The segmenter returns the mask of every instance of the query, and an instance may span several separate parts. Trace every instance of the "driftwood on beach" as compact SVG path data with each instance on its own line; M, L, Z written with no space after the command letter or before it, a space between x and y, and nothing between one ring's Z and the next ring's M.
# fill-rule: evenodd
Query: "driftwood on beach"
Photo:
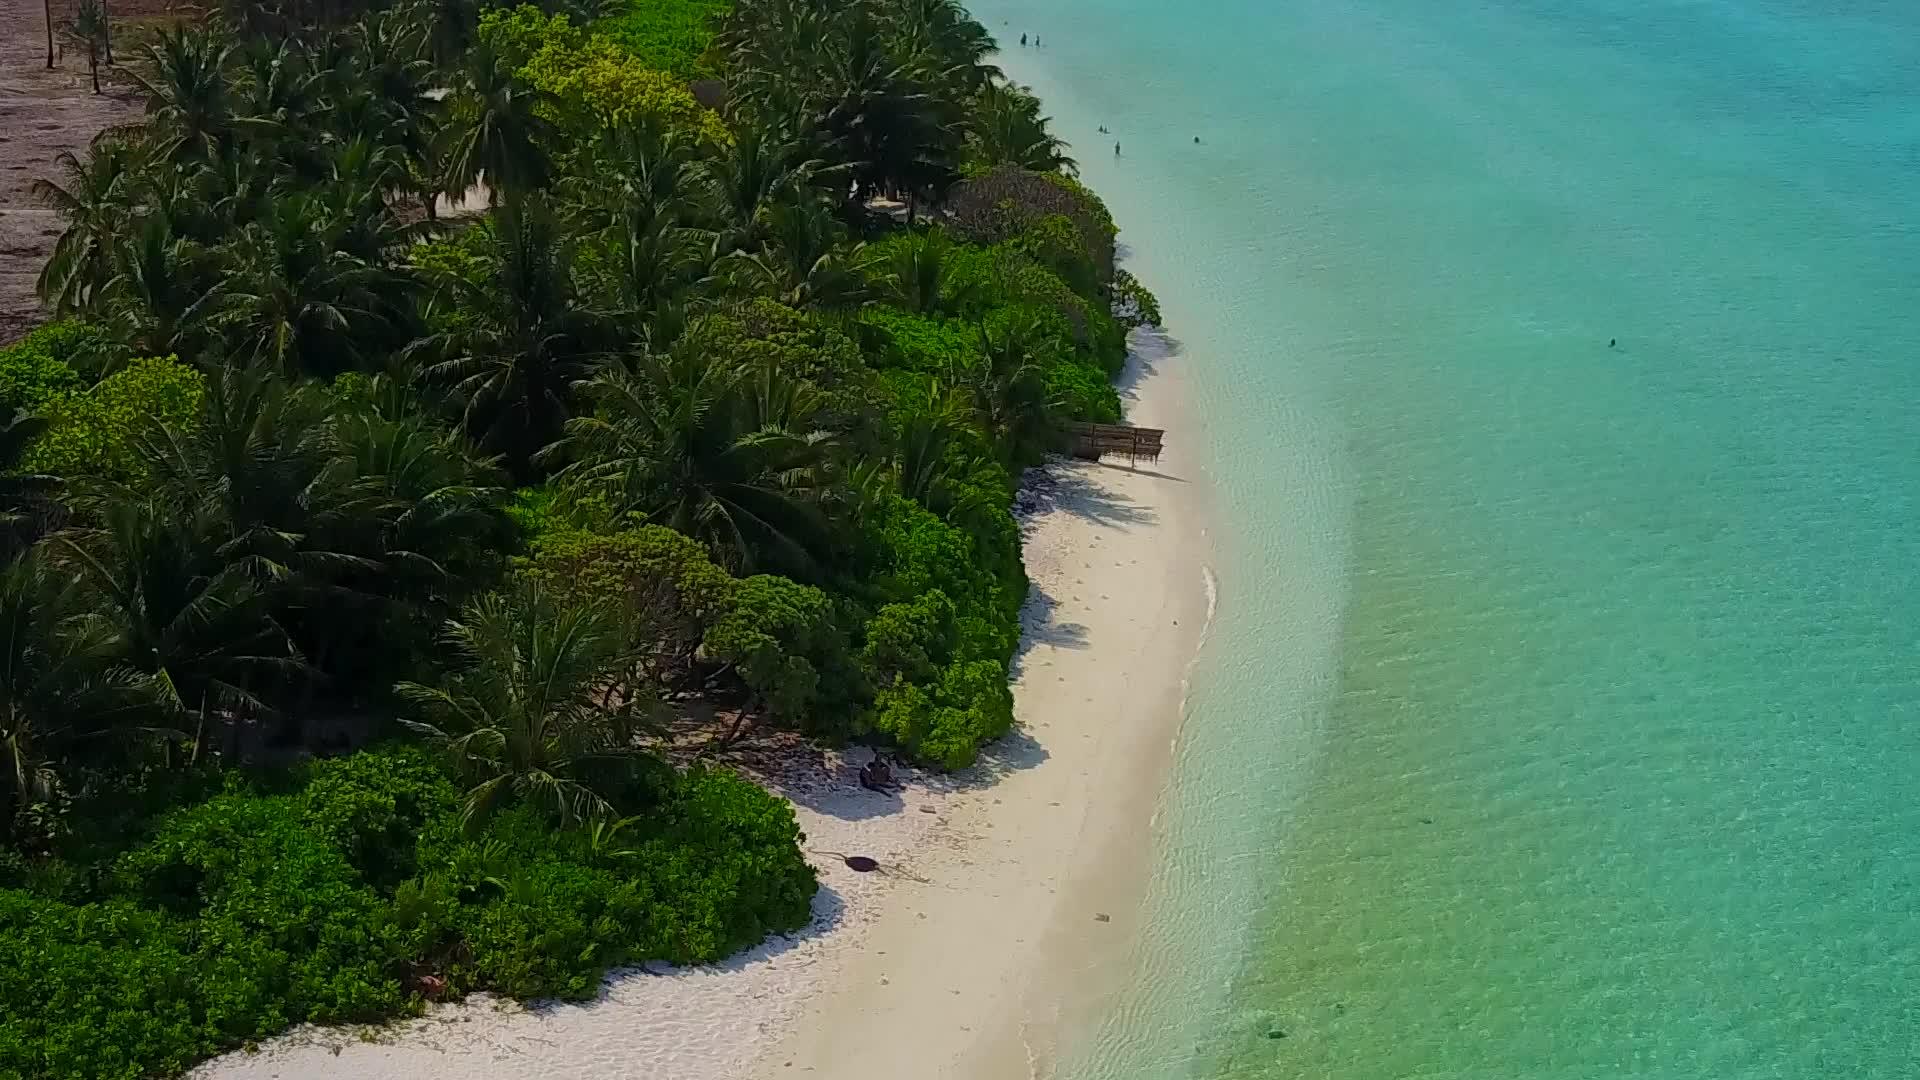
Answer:
M1161 453L1164 430L1117 424L1078 423L1071 426L1074 457L1096 460L1107 454L1124 455L1132 462L1140 460L1157 461Z

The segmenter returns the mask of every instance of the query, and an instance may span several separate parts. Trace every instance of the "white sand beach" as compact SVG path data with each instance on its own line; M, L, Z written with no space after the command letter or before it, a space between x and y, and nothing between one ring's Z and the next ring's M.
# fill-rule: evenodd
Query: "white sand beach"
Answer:
M1165 337L1143 333L1122 389L1131 422L1169 428L1168 452L1158 463L1059 463L1023 491L1026 562L1032 581L1015 684L1018 731L985 751L981 765L955 776L914 775L897 796L865 791L853 777L867 751L830 756L819 775L791 777L777 789L793 801L822 882L812 926L713 968L632 970L612 977L599 1001L529 1009L479 996L385 1029L305 1029L207 1063L190 1074L200 1080L414 1080L533 1080L610 1077L691 1080L808 1075L1002 1079L1051 1076L1057 1048L1079 1014L1092 1009L1135 936L1138 901L1153 848L1153 818L1179 726L1184 678L1207 619L1203 493ZM880 872L856 874L829 852L872 856Z

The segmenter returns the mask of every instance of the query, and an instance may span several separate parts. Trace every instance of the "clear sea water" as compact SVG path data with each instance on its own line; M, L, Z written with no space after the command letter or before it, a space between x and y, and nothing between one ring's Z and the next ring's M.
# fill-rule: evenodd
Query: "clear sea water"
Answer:
M1123 225L1135 268L1162 296L1191 399L1188 431L1216 495L1220 617L1195 673L1136 972L1109 1015L1071 1047L1065 1080L1500 1078L1920 1078L1920 2L1873 0L974 0L970 7L1007 44L1006 68L1039 91Z

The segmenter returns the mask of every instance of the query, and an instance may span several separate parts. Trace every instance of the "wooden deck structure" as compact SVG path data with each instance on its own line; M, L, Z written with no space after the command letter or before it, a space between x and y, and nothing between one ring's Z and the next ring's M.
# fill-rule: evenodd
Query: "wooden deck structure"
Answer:
M1161 452L1164 430L1117 424L1076 423L1071 426L1074 457L1095 460L1109 454L1126 456L1130 463L1143 459L1156 462Z

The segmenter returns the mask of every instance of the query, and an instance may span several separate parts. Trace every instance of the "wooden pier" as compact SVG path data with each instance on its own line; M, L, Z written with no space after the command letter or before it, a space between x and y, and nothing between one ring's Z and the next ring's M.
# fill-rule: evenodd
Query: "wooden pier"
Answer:
M1140 460L1156 461L1161 453L1164 430L1117 424L1075 423L1070 428L1073 440L1072 456L1096 461L1107 454L1126 456L1131 464Z

